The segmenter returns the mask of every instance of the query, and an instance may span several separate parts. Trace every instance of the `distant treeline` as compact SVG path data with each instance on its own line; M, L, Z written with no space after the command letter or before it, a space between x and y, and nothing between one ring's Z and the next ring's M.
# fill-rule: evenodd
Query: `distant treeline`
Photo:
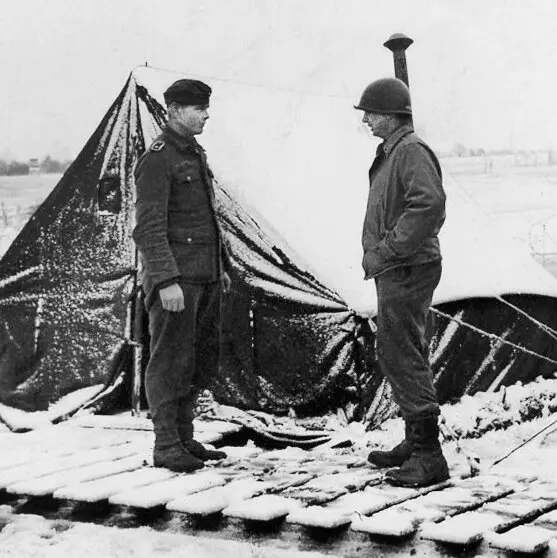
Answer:
M535 150L530 150L494 149L474 148L468 147L460 143L455 143L449 151L439 153L443 157L483 157L506 156L512 156L523 159L536 157L541 160L545 156L548 164L556 164L557 160L557 151L549 149L543 150L539 149Z
M62 173L71 165L72 161L59 161L47 155L40 161L37 159L33 159L28 162L23 162L14 160L9 161L0 158L0 176L7 176L26 175L34 173Z

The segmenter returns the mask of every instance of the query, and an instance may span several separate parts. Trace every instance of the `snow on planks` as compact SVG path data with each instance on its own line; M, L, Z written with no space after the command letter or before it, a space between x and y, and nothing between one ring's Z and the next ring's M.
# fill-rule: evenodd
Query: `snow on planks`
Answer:
M74 454L61 456L49 457L21 465L18 465L8 468L2 470L0 476L0 488L6 488L10 485L29 479L37 478L78 467L97 463L105 461L112 461L137 454L138 450L137 446L128 442L125 442L118 445L105 448L97 448Z
M6 490L10 493L23 495L42 496L50 495L55 493L59 494L59 490L69 485L78 484L124 472L133 471L143 466L144 458L137 454L129 457L112 461L104 461L100 463L96 463L43 476L37 478L27 479L8 486Z
M225 461L207 463L204 469L193 474L179 474L149 466L153 440L151 430L125 430L120 422L87 420L90 424L78 426L76 421L25 434L3 436L4 451L0 456L0 487L21 495L51 495L56 498L87 502L107 501L112 504L142 509L164 506L170 511L200 516L217 514L236 519L263 523L277 521L328 530L343 528L370 534L398 538L414 536L464 545L485 538L493 548L531 553L556 546L557 520L557 487L506 472L463 479L454 472L450 480L435 486L419 489L394 487L383 483L383 471L369 467L361 457L333 450L289 448L267 452L251 443L243 447L223 448L229 456ZM226 428L223 424L204 425L206 433L222 435Z
M153 429L152 421L145 417L136 417L128 414L124 415L83 415L70 420L70 424L85 428L116 430L141 431L147 431L151 432ZM203 443L213 443L221 441L225 435L239 432L243 428L241 425L218 420L202 420L194 419L194 429L196 433L196 439Z
M84 429L72 427L65 425L54 426L23 434L11 434L11 440L3 445L0 457L0 471L17 466L33 463L50 458L66 456L93 449L104 448L129 442L138 438L124 432L109 432L96 430L84 436Z
M492 532L499 533L528 522L540 515L557 508L557 485L545 482L534 482L529 486L525 486L503 497L487 503L474 511L457 515L439 523L427 525L421 532L422 537L438 542L462 545L468 545L481 541L487 533ZM502 538L493 537L493 545L501 544Z
M188 494L182 495L168 502L166 508L172 511L176 511L198 516L206 516L221 512L236 502L247 500L264 493L272 487L272 483L247 478L232 481L224 485L197 492L192 491Z
M181 474L177 474L165 481L148 484L138 488L137 486L129 487L119 486L117 490L108 496L110 503L146 509L166 504L172 501L176 501L177 497L185 497L188 495L202 492L206 494L209 489L213 487L217 487L226 484L225 478L222 476L210 471L207 472L201 471L195 475Z

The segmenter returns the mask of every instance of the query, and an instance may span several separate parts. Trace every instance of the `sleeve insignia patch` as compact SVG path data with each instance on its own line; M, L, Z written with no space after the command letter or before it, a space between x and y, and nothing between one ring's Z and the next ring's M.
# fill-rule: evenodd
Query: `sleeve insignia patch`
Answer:
M150 149L150 151L157 152L161 151L165 146L165 142L161 140L158 140L153 143Z

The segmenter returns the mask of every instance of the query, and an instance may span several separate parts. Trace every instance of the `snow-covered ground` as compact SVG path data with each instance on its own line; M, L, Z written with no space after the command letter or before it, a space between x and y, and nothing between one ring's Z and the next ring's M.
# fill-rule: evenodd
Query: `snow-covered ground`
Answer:
M0 533L0 555L4 558L175 558L321 558L323 554L316 552L300 552L289 549L282 550L267 546L226 540L160 532L146 527L130 529L48 520L36 515L11 516L9 506L1 506L0 511L0 521L10 520Z
M286 548L277 548L276 541L269 540L269 544L265 545L225 540L217 536L213 538L200 537L184 533L173 533L161 532L148 527L132 528L120 528L58 520L49 520L37 515L14 515L11 506L0 506L0 527L4 526L0 533L0 557L7 558L189 558L317 558L326 556L318 552L301 552ZM462 440L461 445L465 451L477 454L481 460L482 467L487 471L490 463L548 424L550 420L546 418L515 425L504 431L491 431L480 438ZM518 451L502 464L490 470L495 471L505 468L536 474L543 478L554 480L554 465L557 458L557 434L552 434L544 438L543 436ZM454 445L448 443L444 448L450 461L463 460L462 454L457 454ZM383 433L385 441L387 434L386 429ZM363 447L358 450L365 454Z
M557 458L557 437L554 412L557 405L557 379L539 379L531 384L510 386L504 391L467 396L457 403L443 406L443 416L450 429L460 435L459 447L453 442L444 442L444 450L451 465L459 465L461 470L467 466L466 454L479 457L480 472L517 472L528 473L554 482L554 465ZM61 520L49 520L37 515L16 514L10 505L0 506L0 557L5 558L93 557L122 558L177 558L181 557L212 558L317 558L326 554L315 552L300 552L288 547L270 534L266 545L226 540L217 531L214 538L195 535L187 531L162 532L149 527L120 528ZM400 419L389 420L379 429L367 433L360 423L344 424L334 415L328 422L328 428L334 428L338 436L352 439L352 447L340 451L364 458L371 447L389 447L402 435L403 427ZM545 427L549 428L499 464L492 464ZM325 455L339 450L318 447L311 451ZM303 452L299 448L291 452Z

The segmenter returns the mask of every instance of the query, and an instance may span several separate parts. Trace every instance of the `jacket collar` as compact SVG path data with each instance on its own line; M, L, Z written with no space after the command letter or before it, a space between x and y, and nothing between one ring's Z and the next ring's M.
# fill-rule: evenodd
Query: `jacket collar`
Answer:
M414 132L413 126L409 124L401 126L394 131L389 137L385 139L383 143L381 144L384 152L385 156L389 155L396 145L402 138L410 133Z
M179 134L179 133L167 124L163 128L163 133L164 137L178 149L182 151L192 150L198 153L204 150L196 140L193 135L189 136Z

